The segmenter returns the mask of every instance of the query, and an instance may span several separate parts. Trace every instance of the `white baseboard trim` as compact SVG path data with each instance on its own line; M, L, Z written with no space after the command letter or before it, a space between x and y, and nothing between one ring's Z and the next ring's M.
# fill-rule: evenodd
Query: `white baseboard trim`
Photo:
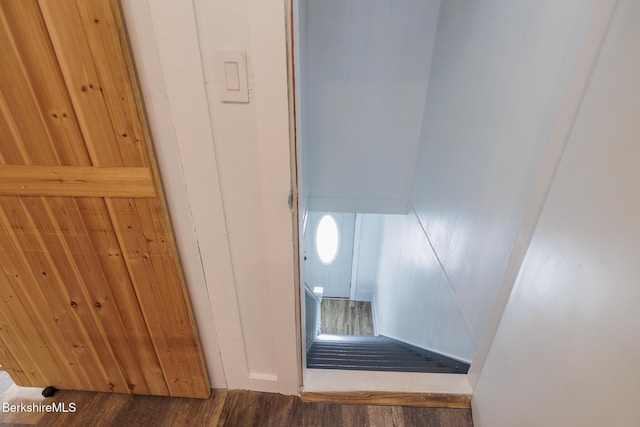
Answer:
M275 393L279 392L279 380L278 375L272 374L253 373L249 373L248 378L247 384L249 390L253 390L257 391Z

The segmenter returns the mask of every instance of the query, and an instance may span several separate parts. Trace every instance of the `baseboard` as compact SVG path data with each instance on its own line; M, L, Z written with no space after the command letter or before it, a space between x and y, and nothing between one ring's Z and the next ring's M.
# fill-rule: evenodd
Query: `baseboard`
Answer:
M377 392L356 391L352 392L301 392L300 399L307 402L326 402L343 404L376 405L404 406L430 408L446 408L467 409L471 409L471 394L421 393L391 392Z
M371 302L374 295L374 291L356 291L354 295L351 299L356 301Z

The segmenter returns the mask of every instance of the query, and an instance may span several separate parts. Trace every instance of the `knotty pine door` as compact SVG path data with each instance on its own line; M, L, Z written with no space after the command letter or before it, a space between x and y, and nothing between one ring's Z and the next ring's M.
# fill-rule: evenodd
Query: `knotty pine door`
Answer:
M0 0L0 363L19 385L111 392L196 397L207 397L210 391L196 330L159 180L117 0Z

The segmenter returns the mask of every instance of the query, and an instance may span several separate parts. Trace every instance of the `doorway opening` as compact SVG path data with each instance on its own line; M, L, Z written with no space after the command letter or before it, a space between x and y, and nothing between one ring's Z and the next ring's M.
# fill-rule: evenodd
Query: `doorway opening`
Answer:
M376 326L374 303L376 295L384 313L389 305L389 298L381 297L384 286L378 286L378 275L393 262L389 257L397 248L391 251L382 251L385 215L320 211L309 211L304 222L302 255L307 329L307 367L314 369L368 370L383 371L446 373L466 373L469 367L468 363L378 333ZM419 304L405 307L420 309ZM381 254L384 260L380 264Z
M314 294L320 298L320 335L375 336L370 297L357 297L353 288L357 274L357 261L354 257L359 253L355 251L356 235L356 213L326 212L311 211L306 222L311 231L305 234L303 258L304 266L304 280L311 288Z
M590 15L585 8L580 23L558 18L551 3L544 7L532 0L507 9L496 2L482 3L402 0L391 2L294 0L296 129L299 215L308 216L312 212L351 213L360 218L362 231L353 234L370 240L353 248L374 249L372 316L377 334L470 364L478 348L482 350L495 328L493 318L502 310L522 258L519 232L529 228L541 203L532 194L557 118L553 112L560 110L582 42L581 31L587 27ZM302 280L306 267L301 260Z
M434 49L440 2L428 0L424 2L404 1L381 4L373 2L320 2L297 0L295 14L296 126L298 153L298 195L301 230L301 282L309 286L303 293L306 322L318 319L304 328L308 348L328 328L330 313L339 313L342 329L331 330L391 340L404 346L404 350L418 352L424 362L431 362L425 354L440 354L458 366L470 364L478 337L472 320L460 301L428 239L421 220L422 191L429 182L416 178L420 150L424 144L422 134L432 56ZM335 242L324 259L317 241L318 231L327 228L327 242ZM362 317L370 318L370 326L361 331ZM389 343L369 343L381 346L383 353ZM358 316L360 306L369 315ZM354 347L365 346L361 339Z

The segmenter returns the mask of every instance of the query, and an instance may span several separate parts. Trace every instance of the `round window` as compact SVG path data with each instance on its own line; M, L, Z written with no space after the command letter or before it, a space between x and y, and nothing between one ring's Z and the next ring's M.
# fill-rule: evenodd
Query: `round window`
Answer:
M320 220L316 229L315 240L316 251L321 261L325 264L330 264L335 260L339 247L339 230L335 219L330 215L324 215Z

